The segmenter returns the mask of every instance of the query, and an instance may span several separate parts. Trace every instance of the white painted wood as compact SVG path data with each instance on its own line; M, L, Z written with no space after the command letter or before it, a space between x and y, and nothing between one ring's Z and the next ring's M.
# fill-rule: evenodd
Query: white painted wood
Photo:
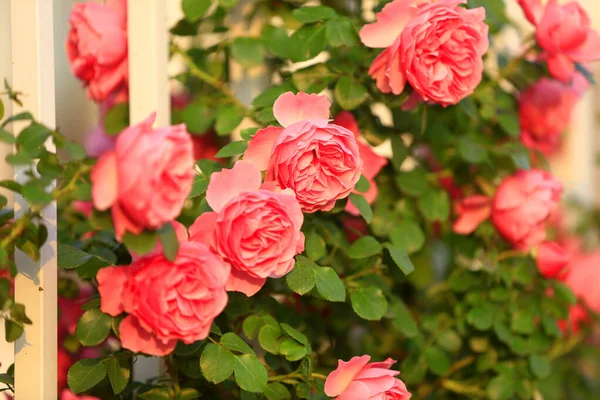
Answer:
M18 399L56 399L57 385L57 274L56 251L56 204L53 203L42 212L44 223L48 229L48 242L42 247L40 261L34 261L16 250L15 259L18 269L15 285L15 293L16 301L25 305L27 313L33 324L26 327L24 336L19 339L15 346L15 379L16 395ZM51 127L55 124L53 15L52 0L11 0L11 23L13 76L12 82L15 89L23 92L23 107L13 106L13 112L29 111L41 122ZM24 213L27 205L21 197L15 196L15 213L17 217ZM15 168L15 179L22 181L26 180L19 168ZM14 128L17 133L23 128L23 124L15 124ZM53 145L48 143L48 148L54 151Z
M156 126L170 125L170 94L168 74L168 46L167 3L163 0L128 0L128 36L129 70L130 123L134 124L146 119L153 112L157 112ZM159 375L162 369L160 358L140 357L134 365L133 372L133 378L137 381L143 381Z

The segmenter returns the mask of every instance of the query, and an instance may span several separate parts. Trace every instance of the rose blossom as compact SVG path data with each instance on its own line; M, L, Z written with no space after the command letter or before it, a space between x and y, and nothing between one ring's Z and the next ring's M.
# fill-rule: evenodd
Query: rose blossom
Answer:
M363 165L354 134L344 127L329 123L329 110L331 105L325 96L311 94L286 92L275 101L273 109L275 118L285 128L269 127L258 131L250 141L244 159L253 163L266 172L265 181L274 181L279 187L292 189L304 212L329 211L334 207L336 200L343 199L351 193L360 177Z
M66 45L69 62L73 73L87 86L88 96L95 101L100 102L105 100L111 93L116 95L119 102L127 99L128 72L128 61L126 0L109 0L106 5L90 2L74 4L69 19L70 29Z
M154 113L144 122L129 127L118 136L114 150L105 153L98 161L91 174L93 202L96 209L105 210L111 207L113 221L117 238L122 238L126 231L138 234L145 228L155 229L178 216L192 187L194 176L193 165L192 144L183 124L153 129L152 125L155 119Z
M363 195L369 204L373 203L377 197L378 193L378 189L374 179L382 169L388 162L386 158L381 156L374 152L371 146L360 140L360 133L358 124L353 114L347 111L341 111L335 118L333 123L348 129L354 134L359 149L360 157L363 163L362 174L368 181L370 185L368 190L365 193L355 192ZM356 216L361 215L356 206L349 201L346 205L345 211Z
M458 234L467 235L475 231L479 224L488 219L491 212L491 199L482 195L473 195L463 199L456 204L456 212L459 216L453 225L453 231Z
M585 10L574 0L560 6L557 0L549 0L544 7L541 0L518 0L527 18L536 28L536 38L538 43L543 50L542 58L546 60L550 74L554 77L566 83L570 81L575 71L575 63L586 63L600 59L600 34L591 27L591 22Z
M542 170L533 169L531 170L520 170L503 180L497 190L493 200L491 218L497 229L515 248L522 250L528 250L544 241L546 237L546 222L550 217L553 211L557 209L559 199L563 188L561 183L549 173Z
M489 47L488 26L484 23L486 10L482 7L470 9L458 6L467 0L440 0L435 2L407 0L396 0L385 6L377 16L377 22L365 25L360 32L361 41L370 48L386 48L374 61L368 73L374 78L381 92L399 94L403 92L407 81L423 100L430 101L446 106L455 104L472 93L481 80L483 68L482 57Z
M542 77L538 82L526 89L519 97L519 111L521 130L521 141L529 148L536 149L547 155L555 151L558 147L561 133L566 129L570 121L572 111L580 96L577 90L571 86L566 85L558 81Z
M102 268L97 274L98 288L101 298L101 311L114 317L126 311L129 315L121 322L119 329L122 346L132 351L159 356L169 354L180 340L187 344L204 339L208 336L212 322L223 310L228 302L225 288L230 272L230 266L218 256L211 252L205 244L182 241L175 262L169 262L162 253L157 253L135 260L131 265L125 266Z
M339 400L351 399L370 400L406 400L410 399L412 395L407 389L404 383L399 379L395 378L400 372L389 369L396 361L388 358L385 362L368 363L371 357L367 355L359 357L353 357L350 361L346 362L339 360L337 369L329 374L325 382L324 392L327 396L334 397Z
M203 242L233 266L226 290L243 292L250 297L261 289L268 277L277 278L289 273L294 266L294 256L304 251L304 234L300 231L303 221L303 216L300 207L291 190L277 191L268 190L265 184L261 189L261 173L255 165L246 161L238 161L231 170L225 170L212 174L206 194L207 201L214 212L203 213L189 229L191 240Z
M600 286L600 251L595 253L587 254L576 257L571 263L566 277L564 283L569 286L575 295L583 301L590 310L600 314L600 292L598 289Z
M86 395L78 396L74 394L68 389L64 389L61 393L60 398L60 400L100 400L99 398L92 396Z
M537 254L536 261L538 269L543 276L550 279L557 277L571 261L571 255L562 247L558 243L550 241L543 241L537 249Z

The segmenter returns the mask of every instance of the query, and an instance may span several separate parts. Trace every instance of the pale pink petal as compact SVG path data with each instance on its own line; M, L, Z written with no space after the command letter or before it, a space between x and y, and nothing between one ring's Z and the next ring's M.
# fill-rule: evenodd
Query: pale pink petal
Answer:
M541 0L518 0L519 5L521 6L527 19L535 26L537 25L541 18L544 10L544 6Z
M366 384L361 381L352 381L347 387L340 395L337 400L367 400L371 398L371 392Z
M101 311L112 316L116 316L124 311L122 302L124 286L127 281L128 276L125 270L126 267L107 267L99 270L97 274L98 288L101 298Z
M413 6L414 0L396 0L386 5L376 16L376 22L364 25L360 32L360 36L362 43L371 48L383 48L391 46L392 44L400 34L409 20L416 12L416 8Z
M266 281L266 278L256 278L252 277L245 273L240 271L232 267L230 276L226 286L226 291L234 291L243 293L247 296L250 297L257 293L264 285Z
M117 175L116 154L113 150L104 154L98 161L91 173L92 191L92 197L95 208L102 211L107 209L117 200L118 194L118 184Z
M256 165L247 161L238 161L232 169L213 173L210 180L207 190L206 195L207 202L215 212L219 212L227 202L242 192L249 191L257 191L260 187L262 178L261 173Z
M327 120L329 117L329 112L331 105L326 96L322 96L315 94L307 94L300 91L296 96L291 92L286 92L280 96L275 102L273 108L273 112L276 119L283 127L287 127L297 122L312 120Z
M347 389L352 381L359 372L366 366L370 359L370 355L364 355L360 357L353 357L350 361L346 362L339 360L337 369L329 374L325 382L324 390L327 395L331 397L338 396Z
M270 126L266 128L259 130L256 133L248 143L248 147L243 158L246 161L254 163L262 172L267 169L274 142L283 129L279 127Z
M169 340L165 343L157 339L153 332L149 332L142 328L134 316L129 315L120 323L119 330L122 347L136 353L142 353L155 356L164 356L170 354L174 349L177 343L177 340Z
M600 60L600 35L597 31L590 29L587 34L586 41L574 51L569 52L569 56L575 61L581 63L586 63Z
M205 212L199 216L189 228L189 236L191 241L199 242L209 246L212 240L212 236L218 214L214 212Z

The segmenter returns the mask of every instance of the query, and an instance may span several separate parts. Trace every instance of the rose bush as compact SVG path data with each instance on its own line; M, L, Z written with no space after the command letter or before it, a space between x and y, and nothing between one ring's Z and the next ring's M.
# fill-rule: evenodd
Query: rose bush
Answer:
M24 113L0 122L0 139L16 149L6 162L16 165L29 181L0 181L0 187L22 197L28 206L15 211L5 195L0 193L0 313L8 341L17 341L35 320L13 296L11 281L23 257L38 259L50 249L58 254L60 303L58 399L313 399L365 400L450 399L595 399L600 388L589 376L599 369L594 333L600 308L598 297L598 210L566 207L562 185L543 158L553 154L568 131L571 112L591 83L588 63L597 58L596 34L587 15L576 2L518 1L536 29L535 37L523 39L520 53L507 53L497 36L509 22L502 0L403 0L368 2L254 2L182 0L183 18L169 30L169 53L184 66L173 79L171 125L154 127L154 117L132 125L128 113L127 2L116 0L105 3L78 2L72 10L67 48L71 67L99 108L99 121L82 148ZM134 373L146 356L162 357L160 375L142 382ZM45 210L56 201L58 230L55 248L48 231ZM236 72L265 81L250 98ZM8 393L14 388L11 368L0 379ZM8 86L1 100L19 101L21 94ZM241 18L248 31L231 28L232 17ZM54 155L41 144L47 140L60 150ZM6 134L20 120L18 137ZM179 40L201 34L204 40Z

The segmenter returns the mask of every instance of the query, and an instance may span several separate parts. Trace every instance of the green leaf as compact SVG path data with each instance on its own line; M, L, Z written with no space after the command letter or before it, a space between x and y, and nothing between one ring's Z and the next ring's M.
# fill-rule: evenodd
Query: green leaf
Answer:
M343 19L331 19L326 22L326 38L329 44L334 47L345 46L351 47L357 43L357 37L351 22L347 19Z
M196 103L192 103L185 108L181 113L181 117L186 126L188 132L195 134L203 134L207 132L213 124L214 116L210 109L201 104Z
M258 336L259 343L261 347L270 353L277 355L279 351L279 340L282 334L280 327L277 325L264 325L260 330Z
M383 248L381 244L377 239L372 236L362 236L352 244L348 252L348 256L353 259L357 259L366 258L371 256L376 255L381 253Z
M3 103L1 99L0 101L0 120L4 118L5 108Z
M167 260L172 262L176 259L179 248L179 241L175 232L173 225L170 223L166 223L158 232L160 241L162 245L164 254Z
M368 179L363 175L362 174L359 180L356 184L355 186L355 190L361 193L365 193L369 190L371 185Z
M211 6L211 0L183 0L181 5L185 18L190 22L194 22L202 18Z
M476 306L470 310L467 314L467 321L477 329L481 331L489 330L491 328L494 321L495 313L494 307L487 303L483 303Z
M104 129L106 134L112 136L117 135L129 126L129 103L120 103L113 106L107 111L104 122Z
M413 196L419 196L431 189L424 171L420 169L414 169L408 172L401 173L396 177L396 181L400 189L407 194Z
M69 370L67 378L69 387L74 394L77 394L86 391L90 389L102 381L106 377L107 373L105 366L97 360L88 358L76 362Z
M51 130L44 126L35 122L33 122L26 128L17 136L16 141L17 145L20 146L27 151L32 151L36 150L43 145L46 140L52 134Z
M529 334L533 333L535 329L534 316L533 314L525 310L520 309L512 314L511 325L511 330L517 333L525 334Z
M303 358L307 353L307 348L303 345L299 344L299 343L292 339L287 338L282 340L279 346L279 353L285 356L287 360L292 361L297 361Z
M192 400L197 399L201 397L200 392L193 388L184 388L183 390L182 388L178 395L177 400Z
M231 332L227 332L221 337L220 342L226 349L246 354L256 355L253 349L242 339L236 334Z
M264 394L267 400L287 400L291 399L291 395L287 388L282 384L278 382L272 382L267 385L264 390Z
M67 153L72 160L77 161L85 159L86 155L85 149L80 145L76 143L67 141L65 144L65 149Z
M24 184L22 189L22 193L26 200L32 205L40 207L45 205L54 200L54 198L39 181L30 181Z
M89 261L93 256L79 249L63 243L58 242L58 266L65 269L72 269L76 268L85 263Z
M557 298L568 304L572 305L576 304L577 300L575 295L569 287L562 283L557 281L554 286L554 290Z
M155 248L157 239L158 237L156 232L152 231L145 231L137 235L134 235L128 232L125 235L123 241L128 250L135 252L137 255L141 256L147 254Z
M126 387L129 381L131 374L131 372L129 368L126 364L124 360L119 359L116 357L111 357L102 361L107 372L111 386L115 395L121 393Z
M512 159L515 166L516 167L520 169L524 169L527 170L531 169L529 155L526 153L514 153L516 154L511 154L511 159Z
M390 243L386 243L385 245L390 255L395 263L405 275L409 275L413 272L415 268L407 252L403 247Z
M276 27L272 25L266 25L263 31L261 36L264 44L269 51L274 55L281 58L289 58L290 49L289 44L290 41L287 33L285 29L280 27Z
M456 331L450 330L444 330L438 334L436 340L438 345L445 350L451 352L457 352L461 349L462 345L462 340L460 335Z
M543 356L535 354L529 355L529 365L531 369L535 376L539 379L545 379L550 376L552 370L551 365L547 358Z
M281 323L283 324L280 324L281 328L291 337L299 342L304 345L308 345L308 338L302 333L298 330L285 323Z
M225 135L230 135L233 131L241 122L244 117L244 112L239 107L228 105L219 107L217 111L216 116L216 120L215 129L218 135L224 136Z
M473 138L468 136L464 136L459 139L458 148L459 153L462 158L466 161L470 163L476 164L480 164L488 159L488 153L486 147Z
M268 376L267 371L263 364L254 356L246 354L245 355L237 356L235 358L234 370L236 382L239 387L249 392L258 393L263 392L265 385L266 387Z
M0 141L10 144L12 144L16 143L16 139L13 135L8 132L7 132L2 129L0 129Z
M293 89L292 85L288 83L285 83L280 85L272 86L264 91L252 100L252 105L257 108L271 107L275 101L280 95Z
M217 158L226 158L231 157L235 155L241 154L245 152L248 146L248 142L243 140L239 141L235 141L228 144L219 150L219 152L214 156Z
M373 212L371 207L368 202L364 196L356 193L350 193L350 201L359 211L361 215L367 223L371 223L373 218Z
M10 309L10 313L11 319L22 324L28 324L28 325L32 324L32 322L27 316L25 311L25 307L24 305L19 303L16 303L12 305Z
M366 88L350 76L343 76L336 84L334 93L336 100L341 107L347 110L352 110L356 108L368 99L368 92Z
M1 375L0 373L0 383L9 385L14 386L14 377L6 373L2 373Z
M592 73L585 67L581 64L579 63L575 63L575 70L581 74L587 80L589 84L593 85L597 84Z
M309 60L315 57L324 50L326 45L325 30L325 25L308 25L302 27L294 32L290 39L290 57L293 62L299 62Z
M489 399L494 400L507 400L513 397L515 390L515 380L508 376L500 375L490 380L486 389L487 394Z
M111 330L111 324L112 320L110 316L103 313L98 309L92 309L85 312L78 321L75 334L80 343L86 346L94 346L103 342L109 334Z
M425 218L431 221L444 221L448 219L450 214L450 202L447 191L434 191L432 190L427 192L421 197L419 199L419 208Z
M420 226L416 221L409 219L405 219L396 223L389 235L391 242L400 248L405 249L409 254L419 251L423 246L425 242L425 235Z
M29 120L33 121L34 119L31 113L27 112L23 112L8 118L0 125L0 128L3 128L10 123L16 121L25 120Z
M307 68L301 69L292 74L292 82L298 90L308 93L319 93L327 87L334 80L334 76L325 64L317 64Z
M19 324L8 319L5 319L5 338L6 342L11 343L16 341L23 334L24 330L23 326Z
M243 334L244 333L248 339L253 340L261 327L265 324L264 319L256 315L251 315L245 319L242 325Z
M306 233L305 240L305 249L307 257L312 260L315 261L321 258L326 255L326 245L324 240L315 230L311 230Z
M145 392L140 395L138 395L139 398L145 400L171 400L172 398L171 392L168 389L164 388L154 388L150 390Z
M520 124L517 113L503 113L498 116L498 122L500 126L510 137L514 138L518 138L520 135Z
M311 23L315 22L329 19L337 17L337 14L334 9L326 6L317 6L313 7L304 7L298 8L292 11L294 18L301 22L306 23Z
M182 342L178 342L176 346L175 353L178 356L191 356L196 354L206 344L204 340L199 340L190 344L186 344Z
M424 352L425 358L430 370L437 375L444 375L450 369L451 363L450 359L446 353L442 350L436 347L427 347Z
M263 52L263 46L261 41L259 38L239 37L234 40L230 45L230 49L232 57L245 68L249 68L262 65L264 61Z
M410 312L406 306L402 301L395 301L390 308L390 312L392 321L392 325L401 332L407 337L412 338L417 336L419 332L417 325Z
M202 175L195 175L194 180L191 192L188 196L189 199L193 198L198 197L205 193L207 189L209 183L209 179L206 176Z
M319 294L326 300L332 302L341 302L345 301L346 293L345 287L336 272L331 267L320 267L312 269L316 280L316 287Z
M316 265L306 258L301 256L297 256L294 269L286 275L286 281L290 289L296 293L304 295L312 290L316 283L315 275L313 272L313 268L319 268Z
M231 352L220 346L212 343L207 344L202 353L200 361L200 367L203 375L207 381L215 384L219 384L228 378L233 374L235 361L236 357Z
M372 321L379 320L384 316L387 311L388 305L387 301L381 289L374 287L369 287L367 288L360 288L357 290L350 293L350 298L352 306L357 315L366 320L370 320Z
M14 181L10 180L3 180L1 181L0 182L0 187L3 187L16 193L22 194L22 185Z

